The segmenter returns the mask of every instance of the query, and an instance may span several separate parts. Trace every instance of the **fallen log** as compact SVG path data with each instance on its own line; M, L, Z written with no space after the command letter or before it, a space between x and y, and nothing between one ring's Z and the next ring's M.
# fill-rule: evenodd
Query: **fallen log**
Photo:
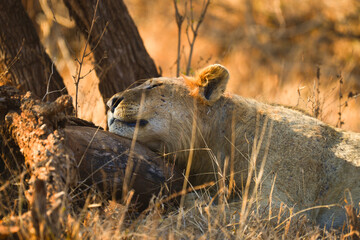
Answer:
M126 175L126 171L129 161L132 161L131 166L128 189L133 189L137 209L141 211L145 209L153 196L159 194L162 189L165 195L178 192L182 189L183 177L178 172L161 157L140 144L136 143L133 150L131 147L132 140L117 135L109 132L90 127L74 126L67 126L65 129L65 144L74 154L79 171L79 177L80 181L76 187L86 187L96 185L105 193L119 200L125 195L123 191Z
M0 90L0 118L2 141L2 149L11 149L1 153L2 167L1 172L9 171L14 175L13 166L25 166L28 186L25 191L30 213L23 216L31 216L30 224L20 226L2 222L0 224L10 230L12 235L17 228L18 234L24 237L34 234L38 237L53 238L64 236L66 219L71 217L72 198L78 193L95 186L110 199L125 200L126 193L132 189L134 206L140 211L146 208L151 198L160 194L167 196L181 190L183 178L163 159L145 147L128 139L116 135L93 127L72 126L74 121L68 121L67 113L72 111L71 97L67 96L60 97L55 102L47 103L40 101L30 93L22 95L15 88L2 86Z

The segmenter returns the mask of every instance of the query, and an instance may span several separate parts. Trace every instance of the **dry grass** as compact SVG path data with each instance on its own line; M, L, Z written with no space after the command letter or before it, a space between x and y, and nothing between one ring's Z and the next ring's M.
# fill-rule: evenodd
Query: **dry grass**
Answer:
M322 230L310 223L304 215L288 218L290 211L284 208L281 213L277 213L270 216L266 213L255 208L251 209L246 219L240 222L240 214L241 204L237 202L225 202L221 204L215 204L206 193L202 193L202 197L198 198L184 209L165 209L161 203L161 198L154 198L153 202L146 212L139 214L129 211L129 205L102 199L96 191L89 194L85 204L81 207L74 205L70 214L67 219L65 231L61 237L69 239L320 239L337 239L342 237L347 233L335 230L329 231ZM15 203L13 212L5 217L4 209L1 209L2 223L11 222L13 218L22 214L15 209L19 206ZM2 185L1 194L3 201L5 185ZM23 230L28 233L28 228ZM180 225L178 221L180 215Z
M170 206L166 204L170 197L162 196L154 197L147 210L141 213L134 211L131 202L134 192L130 190L122 205L115 201L109 200L94 188L88 191L78 190L69 195L73 198L72 204L65 206L69 209L67 219L62 237L69 239L334 239L343 238L349 232L347 226L339 230L330 230L320 229L306 218L307 209L297 213L282 204L279 208L272 207L271 203L272 195L269 196L270 206L259 206L258 201L262 171L265 165L266 157L258 160L262 162L260 170L253 167L257 161L257 151L262 144L268 147L270 134L266 138L265 127L257 130L257 135L249 161L253 163L248 170L248 180L242 193L228 198L229 190L221 176L218 180L219 191L215 194L210 194L209 185L200 186L197 191L184 195L183 207ZM14 217L21 216L25 212L29 210L24 193L27 188L26 181L27 177L26 172L21 173L11 171L9 180L4 180L3 175L0 190L0 213L3 223L11 222ZM35 234L27 229L22 229L29 237ZM255 183L250 188L250 182L254 177ZM316 206L315 208L327 206Z
M295 219L290 222L279 227L276 216L273 221L269 221L267 217L253 211L246 220L245 224L240 224L244 227L239 228L239 216L237 203L224 206L218 205L211 205L207 202L202 202L198 199L193 207L180 211L173 211L165 214L159 209L155 207L151 208L148 214L143 215L132 221L126 212L126 207L122 205L112 202L108 203L104 211L93 209L88 210L82 222L81 227L76 233L72 231L71 235L76 238L103 239L133 238L140 239L236 239L276 239L286 237L294 239L297 238L309 238L326 237L330 238L340 237L339 233L322 231L308 223L305 217L300 217ZM178 217L181 214L181 224L177 227ZM120 223L118 219L125 219Z
M218 190L215 195L208 185L200 186L196 192L183 195L183 207L168 206L168 199L173 197L162 196L154 197L147 210L141 213L134 212L131 202L134 193L131 189L122 202L111 201L94 188L88 191L80 190L75 191L70 190L71 203L63 206L68 209L65 225L65 230L62 234L62 238L73 239L320 239L334 239L341 238L348 233L348 228L326 231L319 228L308 220L306 216L306 210L295 212L290 208L283 205L277 208L271 205L272 193L269 197L270 206L259 206L258 201L260 194L262 173L266 162L266 153L262 159L258 159L257 154L262 145L268 148L271 135L271 123L268 130L265 123L262 128L258 127L252 152L249 161L248 178L242 193L232 195L231 200L227 197L229 190L223 175L224 170L219 169ZM1 173L0 193L0 214L2 218L1 224L12 222L15 217L23 217L26 222L30 218L22 214L29 210L26 194L28 175L20 166L18 170ZM32 231L23 227L22 231L29 237L35 235ZM260 168L254 168L258 160ZM15 167L9 167L5 169L18 169ZM254 184L249 183L254 180ZM316 206L316 208L325 206Z
M251 209L247 217L240 222L241 217L240 213L241 205L239 202L227 203L216 205L205 193L202 197L198 198L187 207L183 209L164 209L160 203L159 198L155 198L153 203L146 212L139 215L128 211L129 206L117 203L113 201L93 202L90 200L79 214L73 213L74 218L69 218L67 230L67 238L72 239L320 239L338 239L345 235L347 231L336 231L338 230L327 231L320 229L309 222L305 215L299 215L289 218L291 211L285 208L279 213L274 214L270 216L265 212L255 208Z

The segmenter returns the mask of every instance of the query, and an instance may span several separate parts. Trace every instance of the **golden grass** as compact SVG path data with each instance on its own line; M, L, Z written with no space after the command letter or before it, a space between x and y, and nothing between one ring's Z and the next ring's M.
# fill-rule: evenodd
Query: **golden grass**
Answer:
M95 208L89 203L85 209L83 209L82 214L75 215L75 219L68 222L67 237L71 239L320 239L337 239L343 237L347 232L334 230L328 231L320 229L309 222L303 213L295 214L290 218L291 210L285 208L277 214L271 216L254 208L250 210L246 218L242 218L240 214L241 203L237 202L230 203L226 202L222 204L218 205L213 204L208 195L204 194L203 196L197 199L189 207L182 209L165 209L159 204L159 199L155 198L153 204L146 213L143 213L138 216L128 211L129 206L117 203L113 201L105 201L100 204L103 206Z
M266 153L262 159L257 159L257 154L261 145L265 145L268 150L271 133L271 123L269 129L265 129L268 124L264 124L262 128L258 127L256 133L253 150L249 160L250 164L245 188L242 193L234 196L229 200L228 187L225 183L224 175L219 174L218 183L219 189L216 194L210 194L208 189L214 185L214 182L193 188L187 181L182 192L168 196L154 196L147 209L140 214L133 210L131 201L134 196L134 190L129 190L123 200L123 204L106 198L93 187L88 191L79 190L70 195L74 197L71 205L63 206L69 209L67 219L62 237L69 239L321 239L338 239L349 235L347 227L339 230L330 230L320 229L308 220L305 213L309 210L332 206L317 206L296 212L282 204L278 209L271 205L272 193L269 197L269 206L259 206L258 199L261 183L262 174L266 161ZM26 188L24 173L17 176L13 173L14 179L1 183L0 213L3 218L3 222L11 221L12 216L21 216L23 212L29 210L23 195ZM180 207L168 205L168 201L181 195L181 202ZM261 160L260 169L255 168L257 160ZM18 193L15 203L8 198L13 198L17 191ZM250 183L253 179L255 183L250 188ZM30 231L29 236L35 234ZM191 186L186 190L185 189L187 185ZM195 192L188 193L191 189ZM29 229L23 229L25 233Z

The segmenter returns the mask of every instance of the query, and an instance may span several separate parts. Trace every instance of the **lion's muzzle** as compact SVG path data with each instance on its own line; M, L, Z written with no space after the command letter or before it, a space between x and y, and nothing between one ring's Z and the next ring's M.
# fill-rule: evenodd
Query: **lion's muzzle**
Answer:
M131 107L119 106L119 105L124 99L124 97L116 96L114 96L109 100L107 104L109 108L108 119L108 125L110 126L114 123L120 123L129 127L135 127L138 121L138 127L142 127L148 124L148 121L144 119L138 119L135 117L138 113L138 109L135 107Z

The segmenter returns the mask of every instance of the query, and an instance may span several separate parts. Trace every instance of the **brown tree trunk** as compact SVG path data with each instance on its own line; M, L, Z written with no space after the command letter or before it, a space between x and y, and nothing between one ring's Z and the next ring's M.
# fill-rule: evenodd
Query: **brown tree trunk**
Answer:
M9 82L24 91L31 91L37 96L41 98L48 92L56 91L46 96L48 100L54 100L61 95L67 93L62 79L49 57L46 53L40 41L36 31L31 21L22 5L20 0L1 0L0 5L0 86Z
M104 100L110 97L115 93L123 90L134 82L135 80L159 76L155 64L147 52L140 37L139 33L122 0L100 0L96 14L96 21L93 27L90 38L90 45L94 53L96 64L96 72L100 80L99 88ZM90 29L94 14L95 7L97 0L64 0L65 3L81 31L87 36ZM105 29L105 33L102 34Z

